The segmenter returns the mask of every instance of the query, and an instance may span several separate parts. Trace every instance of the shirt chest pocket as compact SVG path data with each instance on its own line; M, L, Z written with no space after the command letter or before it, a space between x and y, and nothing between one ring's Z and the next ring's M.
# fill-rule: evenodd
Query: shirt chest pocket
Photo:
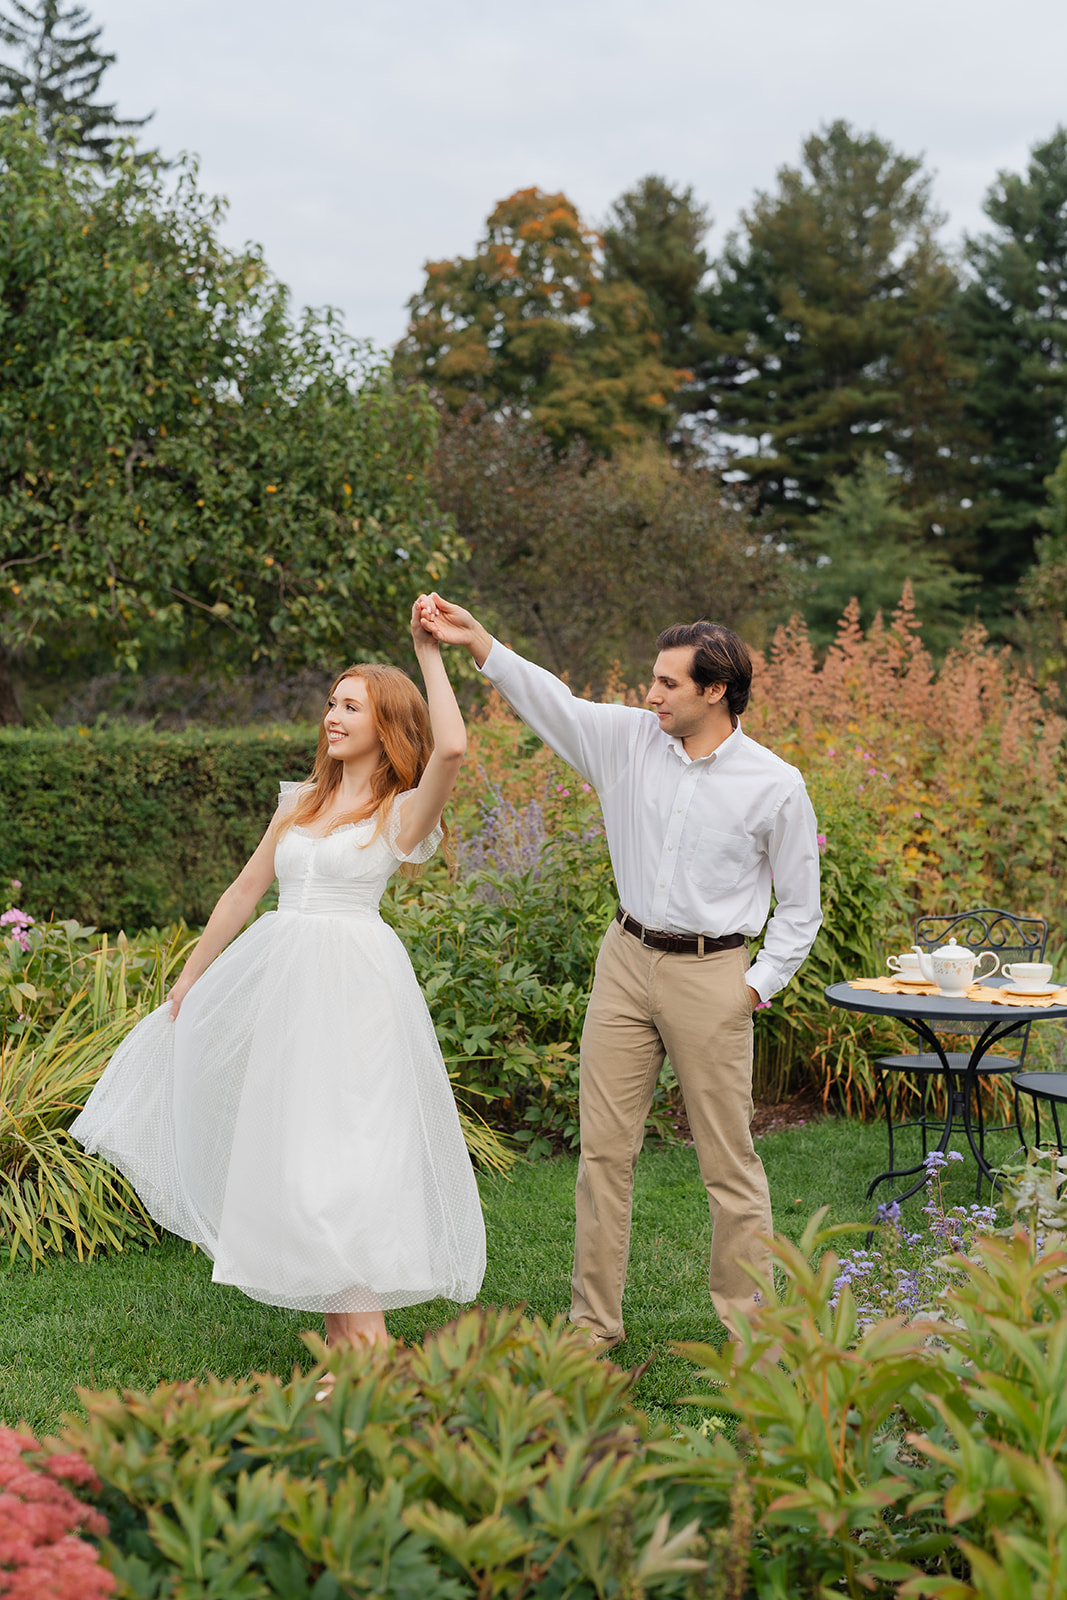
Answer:
M686 862L688 872L694 885L706 892L725 894L737 886L753 853L753 843L746 835L729 833L705 826L698 833Z

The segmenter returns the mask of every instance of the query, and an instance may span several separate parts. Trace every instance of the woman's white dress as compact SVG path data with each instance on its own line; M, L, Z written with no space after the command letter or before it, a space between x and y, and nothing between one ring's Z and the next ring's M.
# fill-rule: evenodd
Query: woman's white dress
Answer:
M167 1229L197 1243L214 1261L213 1278L268 1304L327 1312L384 1310L441 1296L461 1302L475 1298L485 1270L485 1236L478 1192L440 1049L406 950L378 912L383 889L402 860L428 860L440 839L439 829L405 857L397 846L399 799L376 837L374 821L341 827L322 838L291 825L275 850L280 905L247 928L195 982L173 1023L166 1004L142 1020L117 1051L71 1130L87 1150L104 1154L128 1177L152 1216ZM294 802L297 785L283 785L282 807Z

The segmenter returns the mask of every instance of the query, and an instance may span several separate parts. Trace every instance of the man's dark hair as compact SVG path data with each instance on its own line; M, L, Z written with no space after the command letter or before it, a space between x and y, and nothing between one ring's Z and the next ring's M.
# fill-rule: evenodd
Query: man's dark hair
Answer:
M742 640L729 629L704 620L689 624L676 624L662 631L655 642L659 651L683 647L695 650L689 673L702 691L712 684L724 684L726 706L733 717L742 715L749 702L753 668L750 653Z

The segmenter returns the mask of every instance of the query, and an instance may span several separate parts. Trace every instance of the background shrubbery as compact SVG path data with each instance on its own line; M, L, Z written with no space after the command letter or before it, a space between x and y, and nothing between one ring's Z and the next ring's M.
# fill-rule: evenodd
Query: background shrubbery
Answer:
M28 907L39 919L53 913L112 930L160 927L180 919L203 924L217 898L254 849L276 805L279 780L306 778L314 751L314 730L299 728L168 733L119 725L84 729L1 730L0 743L0 879L18 877L25 883Z

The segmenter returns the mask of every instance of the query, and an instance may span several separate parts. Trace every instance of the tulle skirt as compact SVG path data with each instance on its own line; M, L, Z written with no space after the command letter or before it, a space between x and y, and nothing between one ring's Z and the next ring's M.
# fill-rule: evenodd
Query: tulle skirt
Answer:
M396 935L376 914L329 916L280 911L259 919L222 954L190 990L174 1023L165 1005L142 1020L119 1048L71 1131L88 1150L103 1154L128 1177L152 1216L164 1227L198 1244L214 1261L213 1278L268 1304L320 1312L373 1311L443 1297L462 1302L475 1298L485 1270L485 1234L477 1188L433 1026L407 954Z

